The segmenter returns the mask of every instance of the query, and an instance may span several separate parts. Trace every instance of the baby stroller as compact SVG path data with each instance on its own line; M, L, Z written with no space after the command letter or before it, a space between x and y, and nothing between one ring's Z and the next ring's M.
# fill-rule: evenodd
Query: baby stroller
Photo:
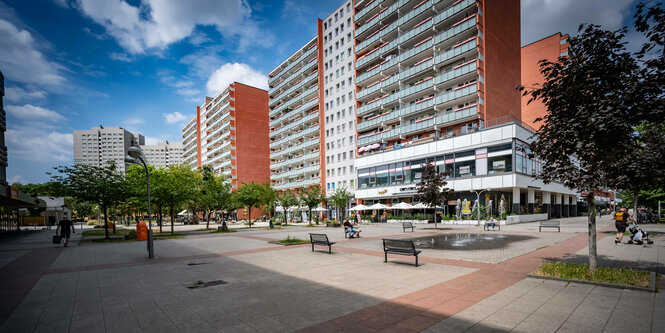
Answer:
M636 224L632 224L628 229L629 230L631 234L630 238L632 238L626 243L631 244L636 243L634 244L642 245L646 239L647 244L653 244L654 242L648 238L648 233L644 231Z

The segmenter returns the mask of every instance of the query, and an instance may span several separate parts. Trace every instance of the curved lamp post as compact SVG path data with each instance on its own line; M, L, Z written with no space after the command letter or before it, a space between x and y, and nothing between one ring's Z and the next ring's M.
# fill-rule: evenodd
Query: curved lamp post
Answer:
M477 225L480 225L480 194L482 194L484 192L488 192L492 189L491 188L488 188L478 191L472 189L471 188L470 193L476 193L477 195L477 200L478 204L477 209Z
M148 220L149 224L147 244L148 254L150 259L154 258L153 235L152 231L151 214L150 187L149 172L146 164L144 160L142 151L139 147L133 146L128 148L127 154L128 154L125 158L125 162L132 164L136 164L140 165L144 168L146 175L147 190L148 210Z

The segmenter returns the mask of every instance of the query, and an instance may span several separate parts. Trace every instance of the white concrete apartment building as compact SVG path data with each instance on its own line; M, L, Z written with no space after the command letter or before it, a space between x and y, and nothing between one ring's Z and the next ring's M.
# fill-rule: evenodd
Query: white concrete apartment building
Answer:
M173 142L165 141L163 142L159 142L155 145L141 145L140 147L143 151L145 158L145 162L149 165L151 165L157 168L166 168L172 165L183 164L183 146L182 142Z
M325 185L326 193L330 194L341 188L346 188L353 196L356 178L354 163L356 148L355 116L354 43L353 1L347 0L323 20L323 51L324 73L325 147L325 163L326 181ZM350 202L356 202L352 198Z
M104 166L107 161L115 161L118 170L124 173L127 166L124 160L128 147L135 146L145 145L145 137L139 134L134 134L121 127L110 127L98 126L93 127L89 130L74 130L73 135L74 163L84 164L98 166Z
M198 133L197 129L198 123L197 115L194 118L190 120L182 130L183 158L183 163L184 163L194 168L198 167L198 142L197 137Z

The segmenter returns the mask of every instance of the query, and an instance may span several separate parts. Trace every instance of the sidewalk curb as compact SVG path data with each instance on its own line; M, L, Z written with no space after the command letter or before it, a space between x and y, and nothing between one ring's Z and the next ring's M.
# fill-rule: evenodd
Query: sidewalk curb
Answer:
M628 289L632 290L652 292L656 293L656 273L651 271L650 279L649 288L640 287L625 285L601 282L583 280L562 278L545 276L530 274L527 277L532 278L546 280L552 280L556 281L577 283L593 285L612 288L621 289Z

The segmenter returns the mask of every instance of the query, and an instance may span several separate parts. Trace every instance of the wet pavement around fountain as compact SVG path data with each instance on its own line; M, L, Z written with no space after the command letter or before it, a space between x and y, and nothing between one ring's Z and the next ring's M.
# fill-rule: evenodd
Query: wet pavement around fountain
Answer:
M537 231L538 222L505 226L499 231L484 231L478 226L443 226L444 230L431 230L432 225L416 225L415 233L403 232L400 224L362 225L361 239L345 239L342 228L291 226L278 230L243 230L227 234L198 234L179 239L155 241L156 259L147 259L144 241L103 244L79 243L79 232L70 248L55 247L49 243L52 232L35 232L11 242L0 243L0 275L5 283L1 289L0 332L142 332L199 332L364 331L483 331L611 331L628 326L615 318L625 318L618 309L638 307L640 323L634 332L662 331L662 318L653 313L665 313L663 293L646 293L530 279L525 277L549 257L580 261L586 250L586 220L582 218L561 219L562 232ZM599 223L599 253L608 265L633 262L660 272L664 260L665 237L656 237L653 247L610 246L612 221L603 218ZM420 243L422 266L414 267L412 257L392 256L384 264L381 238L408 238ZM267 241L289 237L308 238L309 232L326 233L335 243L332 255L319 248L313 253L309 245L284 246L271 244ZM427 248L432 239L441 250ZM584 322L583 317L594 315L594 321Z

